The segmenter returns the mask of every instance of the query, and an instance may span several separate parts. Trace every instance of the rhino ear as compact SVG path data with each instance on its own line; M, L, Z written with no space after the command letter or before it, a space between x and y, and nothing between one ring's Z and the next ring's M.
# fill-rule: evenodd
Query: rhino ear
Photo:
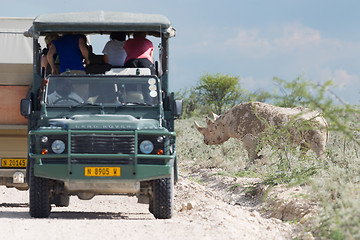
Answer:
M204 135L204 132L205 128L200 126L195 120L194 123L194 124L197 130L203 135Z
M206 121L207 125L213 124L215 122L207 116L206 117Z
M220 116L212 112L211 113L213 117L214 121L216 121Z

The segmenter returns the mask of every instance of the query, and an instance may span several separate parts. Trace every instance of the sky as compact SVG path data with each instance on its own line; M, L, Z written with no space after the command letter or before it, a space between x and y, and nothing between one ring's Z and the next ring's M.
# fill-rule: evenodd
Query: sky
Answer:
M354 0L227 0L220 1L208 0L155 0L149 1L137 0L135 5L133 0L103 0L99 1L65 0L50 1L38 0L0 0L0 17L35 17L42 14L52 13L94 11L115 11L163 14L169 19L176 30L176 37L170 40L170 89L175 92L193 87L197 84L201 76L205 74L226 74L239 77L241 87L251 92L262 90L272 92L278 89L272 78L276 77L291 82L300 76L304 79L321 84L329 80L333 81L335 86L330 89L337 97L350 104L359 104L360 88L360 70L359 66L360 48L360 1ZM95 52L100 54L107 39L98 46L94 46Z

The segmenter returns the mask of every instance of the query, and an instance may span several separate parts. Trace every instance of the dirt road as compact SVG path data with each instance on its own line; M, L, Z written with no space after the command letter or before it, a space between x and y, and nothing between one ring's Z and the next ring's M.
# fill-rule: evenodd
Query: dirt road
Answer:
M70 198L70 206L66 208L53 207L49 219L33 219L29 217L28 192L0 187L0 239L85 239L146 239L150 240L161 239L181 240L188 239L205 240L212 239L268 239L290 239L291 226L274 218L270 219L261 217L257 211L251 211L247 208L237 204L230 204L221 199L221 192L189 180L181 178L175 189L175 210L174 217L169 220L156 220L148 210L148 205L138 204L136 197L114 196L96 196L90 201L79 200L76 196Z

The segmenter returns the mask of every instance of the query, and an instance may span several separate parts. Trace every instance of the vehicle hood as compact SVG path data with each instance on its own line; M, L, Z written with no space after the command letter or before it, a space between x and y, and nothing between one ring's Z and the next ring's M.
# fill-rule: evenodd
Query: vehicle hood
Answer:
M102 115L90 115L86 116L82 115L75 115L70 118L66 119L62 118L49 120L50 127L60 127L65 130L69 129L80 130L80 129L85 130L93 129L100 130L124 130L147 129L156 129L161 128L159 120L149 119L138 119L130 115L115 116L113 115Z

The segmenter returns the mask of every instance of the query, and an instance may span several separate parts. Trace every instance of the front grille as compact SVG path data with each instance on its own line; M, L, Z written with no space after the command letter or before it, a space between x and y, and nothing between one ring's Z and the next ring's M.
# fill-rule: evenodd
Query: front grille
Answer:
M104 134L97 134L73 134L71 137L71 153L82 154L133 154L135 150L135 139L133 135Z
M71 164L87 164L89 165L94 164L98 164L115 165L125 165L132 164L134 163L134 159L106 159L88 158L84 158L80 159L71 159Z

